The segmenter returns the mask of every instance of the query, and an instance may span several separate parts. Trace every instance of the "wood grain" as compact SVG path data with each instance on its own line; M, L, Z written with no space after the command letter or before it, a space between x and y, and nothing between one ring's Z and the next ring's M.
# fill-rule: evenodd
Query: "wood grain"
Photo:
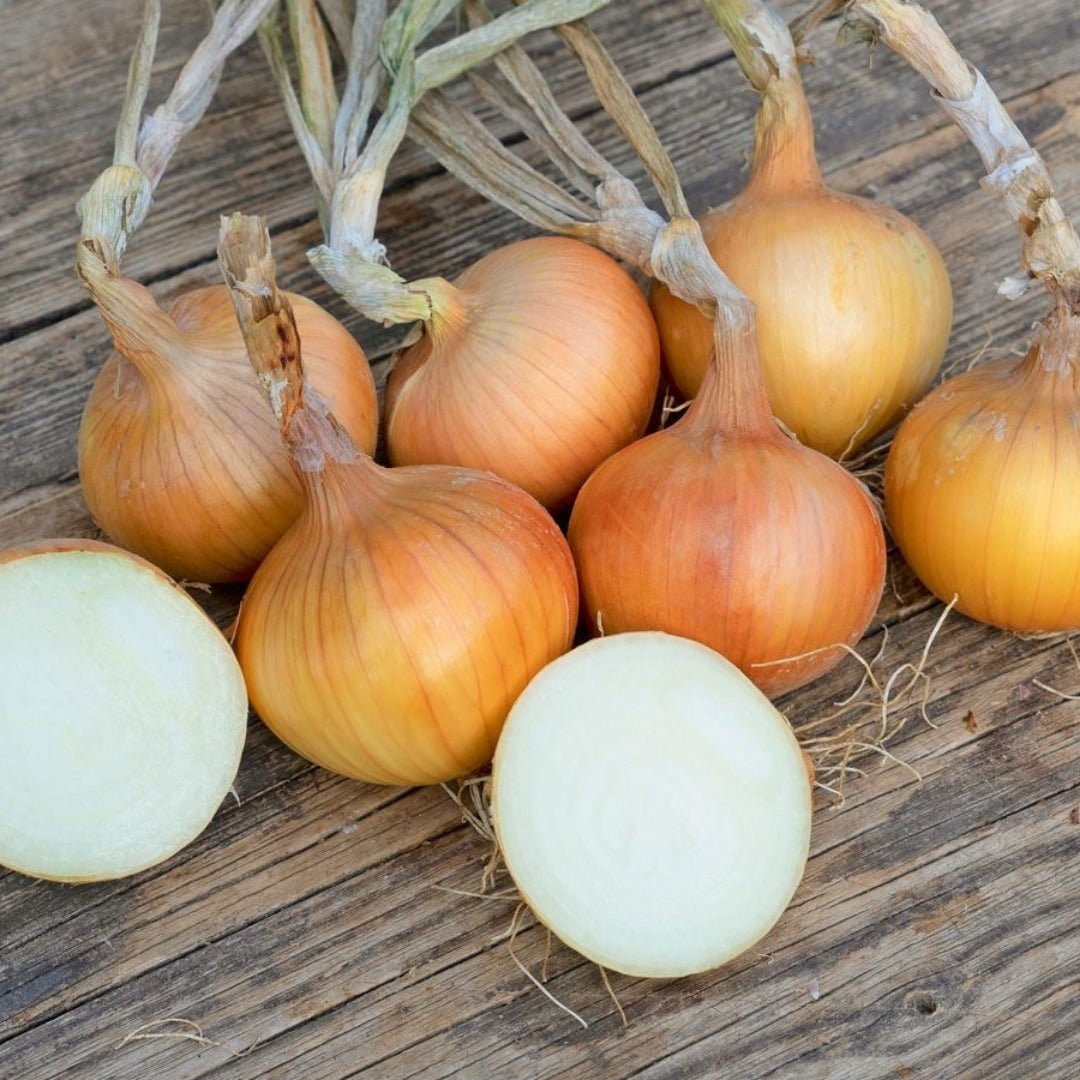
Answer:
M595 967L556 944L548 988L590 1022L586 1031L530 987L502 941L513 906L443 891L475 889L486 850L441 790L382 790L335 778L291 755L254 719L236 789L203 836L169 863L128 880L78 888L40 883L0 870L0 1077L438 1077L920 1077L1069 1076L1080 1073L1075 987L1080 951L1074 904L1080 882L1080 711L1032 682L1078 692L1080 672L1062 641L1023 641L951 615L931 654L930 728L912 707L891 749L913 769L868 757L842 808L820 796L808 872L791 908L757 953L709 975L664 984L612 976L630 1024L625 1031ZM47 534L94 535L74 477L73 442L82 403L105 352L104 332L69 274L73 203L108 154L135 0L16 1L0 12L1 106L9 121L0 175L0 276L0 545ZM989 340L993 355L1018 348L1044 305L1037 295L1007 306L994 295L995 281L1015 271L1018 246L1008 219L977 186L978 160L894 58L834 49L820 32L821 63L806 76L827 175L840 188L873 195L915 217L942 247L955 285L957 315L948 364L959 369ZM382 370L395 335L372 331L330 299L302 256L317 235L300 164L251 48L228 71L211 119L183 148L127 264L164 299L215 279L213 215L236 205L271 215L283 283L326 302L351 325ZM625 0L597 19L670 147L696 208L722 201L738 189L752 110L725 45L688 0L662 5ZM1065 207L1080 207L1080 27L1061 0L992 0L943 5L938 13L965 53L984 69L1055 173ZM469 194L411 150L399 160L380 225L398 267L408 273L457 272L492 246L525 234L521 225ZM894 583L861 650L871 656L889 625L886 671L918 655L941 610L892 554ZM624 161L576 71L547 44L541 57L588 134ZM202 6L169 5L154 84L165 86L202 27ZM858 681L854 662L780 703L796 724L822 715ZM197 1022L209 1043L172 1038L121 1042L143 1024L169 1016ZM515 953L539 972L547 934L531 927L517 937ZM223 626L235 612L238 590L218 590L201 600Z

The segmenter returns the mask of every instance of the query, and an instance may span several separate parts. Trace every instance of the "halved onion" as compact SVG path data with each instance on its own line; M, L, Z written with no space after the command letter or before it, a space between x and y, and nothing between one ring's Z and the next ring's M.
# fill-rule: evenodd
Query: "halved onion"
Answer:
M161 862L185 846L204 829L227 794L238 768L246 731L247 700L240 669L225 638L193 600L153 565L109 545L88 541L44 541L0 553L0 787L0 865L34 876L75 883L121 877Z
M606 968L637 976L674 977L714 968L746 951L772 928L787 906L802 877L808 853L811 807L804 757L787 721L737 668L705 645L657 632L617 634L589 642L548 665L529 685L511 712L498 745L493 771L493 816L502 854L519 890L538 918L569 946Z

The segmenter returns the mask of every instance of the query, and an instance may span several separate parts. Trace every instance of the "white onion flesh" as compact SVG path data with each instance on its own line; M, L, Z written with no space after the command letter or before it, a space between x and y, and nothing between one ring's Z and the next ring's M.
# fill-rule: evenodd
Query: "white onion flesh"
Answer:
M39 551L0 563L0 848L0 864L29 875L72 882L109 879L130 874L168 858L198 835L216 812L236 776L246 731L247 701L240 669L224 637L191 598L150 565L99 544L92 550Z
M744 952L773 928L801 881L808 853L811 805L803 755L787 722L743 674L718 654L696 642L656 632L621 634L595 640L556 660L535 677L512 709L496 751L493 775L493 816L502 854L519 890L538 918L569 946L606 968L636 976L673 977L717 967Z

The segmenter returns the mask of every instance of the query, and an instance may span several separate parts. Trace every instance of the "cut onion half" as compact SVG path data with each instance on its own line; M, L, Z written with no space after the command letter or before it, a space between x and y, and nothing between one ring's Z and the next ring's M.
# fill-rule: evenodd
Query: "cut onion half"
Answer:
M705 645L657 632L618 634L589 642L550 664L535 677L513 707L499 742L493 765L492 811L501 853L523 898L539 919L570 947L606 968L634 976L675 977L714 968L746 951L773 927L789 903L804 873L810 836L811 802L804 756L787 721L737 668Z
M97 881L125 876L168 859L202 832L227 794L237 772L246 731L247 701L241 671L224 636L185 591L150 564L110 545L81 541L44 541L0 553L0 845L0 864L29 875L69 882Z

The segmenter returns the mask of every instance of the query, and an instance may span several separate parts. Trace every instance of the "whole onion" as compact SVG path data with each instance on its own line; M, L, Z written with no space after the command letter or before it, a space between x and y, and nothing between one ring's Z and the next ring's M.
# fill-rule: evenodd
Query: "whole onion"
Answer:
M746 334L713 338L733 345L729 352L716 354L695 400L679 422L630 446L604 463L585 484L573 508L568 535L580 575L583 601L591 625L607 634L639 630L661 630L707 644L733 662L765 692L775 696L805 683L837 664L844 654L837 646L858 641L876 610L885 578L885 542L877 512L861 484L836 462L782 434L775 423L762 387L752 329Z
M84 249L79 257L81 271L116 346L97 377L83 413L78 445L81 488L94 518L111 539L179 578L204 582L245 581L301 511L302 493L250 365L227 289L222 285L191 290L163 312L146 289L132 280L110 273ZM377 406L373 379L363 352L344 326L310 300L293 297L297 319L309 348L312 384L332 405L344 426L363 449L373 451L377 432Z
M656 329L642 294L628 274L609 256L578 240L548 237L525 240L495 250L468 269L455 283L429 282L433 314L423 337L400 356L387 384L387 445L392 464L442 463L490 470L515 483L552 510L566 505L598 463L643 434L653 408L659 376L659 348Z
M264 722L295 751L332 771L370 782L404 785L440 782L467 774L490 760L507 711L533 674L570 647L577 621L577 581L569 547L551 517L530 495L489 473L449 466L382 468L358 448L304 381L297 328L286 296L276 291L265 226L239 215L224 221L220 255L255 365L271 392L285 443L305 493L302 514L258 569L244 596L234 641L253 706Z
M718 265L758 307L762 367L772 409L802 442L835 458L856 449L893 424L928 390L942 361L951 329L952 295L946 268L934 244L916 224L893 209L826 187L816 158L810 113L794 63L758 86L762 94L750 183L730 205L707 212L701 219L703 234ZM697 394L707 366L712 334L706 318L658 284L651 295L668 373L685 397ZM767 4L710 3L740 49L743 32L729 8L768 8ZM791 44L782 23L777 19L775 51Z
M1024 359L991 362L946 381L916 407L897 432L887 460L885 498L890 529L904 557L927 587L945 601L957 596L957 608L975 619L1018 632L1056 632L1080 629L1080 315L1054 314L1043 326Z

